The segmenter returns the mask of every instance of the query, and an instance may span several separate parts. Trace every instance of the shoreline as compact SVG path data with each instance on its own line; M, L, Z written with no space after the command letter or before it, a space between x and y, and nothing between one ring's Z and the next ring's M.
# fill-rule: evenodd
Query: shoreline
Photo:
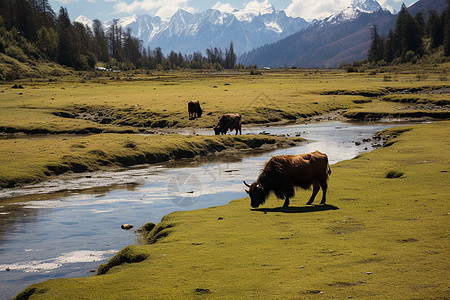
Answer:
M438 111L434 107L430 107L421 111L386 112L356 111L347 112L346 110L339 109L324 113L296 119L281 119L278 121L256 122L243 123L246 129L250 129L257 126L276 126L333 121L335 120L345 122L384 122L388 123L393 122L412 122L435 121L444 121L450 118L450 114L449 110L442 109ZM209 130L213 134L214 132L212 127L197 127L193 126L179 127L175 126L146 128L140 127L136 127L103 129L95 127L89 127L81 129L73 130L52 131L47 129L29 129L0 126L0 139L23 138L70 136L86 136L98 134L120 134L125 135L130 134L141 135L139 134L152 135L178 134L178 132L201 131Z
M242 148L237 149L230 145L224 148L223 145L218 146L213 144L206 146L206 152L176 151L167 155L160 155L148 153L136 156L133 158L117 157L105 163L101 163L98 167L91 168L78 165L76 161L72 167L70 161L62 162L64 167L55 167L50 165L44 166L43 176L29 180L22 181L16 178L8 180L3 180L0 177L0 189L7 190L19 189L30 185L37 184L63 176L67 178L77 177L99 171L113 171L125 167L136 167L140 165L151 165L190 158L198 159L203 156L212 157L217 153L224 155L233 155L237 153L244 156L247 151L270 151L279 147L282 148L293 146L297 143L307 141L298 136L288 136L268 134L264 130L258 133L249 133L242 135L234 135L230 134L222 137L228 137L232 139L255 137L266 139L266 141L261 142L261 140L247 141L247 148ZM249 124L245 129L251 131L252 129L262 125L266 127L277 126L286 126L299 124L318 123L337 121L345 123L355 123L372 124L376 123L389 124L396 124L422 122L426 121L433 122L440 121L432 118L419 118L415 119L405 118L401 118L393 119L389 118L377 120L354 120L345 117L342 110L338 110L333 112L316 116L302 122L285 120L281 122L273 122L266 124ZM210 128L183 128L179 129L169 129L149 134L132 134L131 137L156 137L160 135L178 135L183 138L194 137L201 137L205 139L214 139L215 135L205 135L194 133L204 131ZM107 134L61 134L29 135L20 133L3 140L56 140L60 139L65 140L77 138L87 138L105 135ZM275 142L272 138L279 139ZM8 194L14 194L13 190ZM122 134L115 134L121 137ZM90 152L98 151L94 149ZM99 159L94 157L94 161Z
M104 134L99 136L94 135L50 140L30 140L12 139L4 141L17 147L17 143L24 144L19 147L28 148L45 147L49 153L54 146L62 149L60 155L56 154L51 158L44 157L44 161L38 168L32 167L31 172L38 173L34 176L19 175L0 178L0 186L5 189L12 188L19 188L23 185L45 181L59 175L71 172L78 174L86 174L90 172L120 167L127 167L145 164L155 164L175 160L205 156L211 156L224 151L242 153L251 150L267 151L276 146L282 148L292 146L305 141L300 137L283 137L260 135L197 136L167 135L161 140L159 135L149 136L134 136L123 139L121 135L117 136ZM10 163L9 169L18 168ZM20 165L26 173L27 166ZM21 155L37 155L37 153L30 154L25 153ZM106 150L108 144L112 149ZM7 171L9 166L3 166ZM111 147L116 144L116 148Z

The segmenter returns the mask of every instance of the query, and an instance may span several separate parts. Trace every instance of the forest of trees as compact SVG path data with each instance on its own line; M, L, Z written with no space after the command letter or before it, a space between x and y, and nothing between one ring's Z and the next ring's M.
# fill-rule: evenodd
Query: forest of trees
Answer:
M124 29L118 25L118 20L114 20L110 26L105 30L100 20L94 20L92 28L77 22L71 22L67 10L61 7L57 15L52 9L48 0L0 0L0 51L22 62L26 57L43 58L70 67L80 70L93 69L99 61L108 68L127 70L141 68L167 70L181 68L200 68L231 69L236 67L236 55L231 41L228 49L212 48L205 50L206 57L200 52L196 52L190 55L172 52L165 56L161 48L151 49L142 45L142 41L131 35L130 29Z
M405 5L403 4L396 21L395 29L389 31L386 38L379 35L377 26L372 27L371 37L372 41L368 53L367 60L372 63L401 63L410 62L423 56L427 50L432 52L441 47L443 47L444 56L450 56L450 0L447 0L447 7L440 16L435 12L431 12L426 21L422 12L417 13L414 17L409 14Z

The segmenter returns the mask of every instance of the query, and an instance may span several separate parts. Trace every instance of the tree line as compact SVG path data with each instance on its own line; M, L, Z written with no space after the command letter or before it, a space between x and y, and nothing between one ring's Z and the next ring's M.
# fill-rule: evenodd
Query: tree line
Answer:
M85 70L94 68L98 61L109 68L127 70L140 68L165 70L181 68L189 68L196 69L201 68L230 69L235 68L237 59L232 41L229 47L223 50L217 47L206 49L205 56L200 52L186 55L172 51L166 56L160 47L153 49L143 46L142 41L132 35L130 29L120 27L116 18L105 30L103 25L98 19L94 20L92 28L78 22L71 22L66 8L61 7L57 15L52 9L48 0L0 0L0 52L22 61L26 60L26 57L43 58L80 70Z
M391 29L385 38L379 35L377 25L373 26L371 32L371 44L367 56L367 60L372 63L401 63L410 62L423 56L427 51L432 52L442 47L445 56L450 56L450 0L447 0L447 7L440 16L434 11L430 12L428 19L426 21L422 12L417 13L414 17L410 15L404 3L396 20L395 29Z

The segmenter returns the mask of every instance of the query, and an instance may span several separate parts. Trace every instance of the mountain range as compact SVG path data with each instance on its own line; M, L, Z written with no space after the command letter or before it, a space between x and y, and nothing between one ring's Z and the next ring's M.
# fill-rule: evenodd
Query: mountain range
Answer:
M233 41L235 53L243 53L268 43L272 43L299 31L310 24L304 19L288 17L284 11L277 11L271 4L263 6L256 10L243 9L226 12L214 9L209 9L199 13L190 13L184 10L180 9L167 21L162 20L159 16L136 15L119 19L117 24L125 28L130 28L132 34L142 40L144 46L148 46L153 49L159 47L166 53L173 51L188 54L198 50L202 52L211 47L228 48L231 40ZM76 21L92 27L92 21L83 16L79 16ZM113 21L109 21L104 23L106 29Z
M319 22L321 25L328 24L338 24L356 19L363 13L371 13L376 12L383 9L382 8L379 3L375 0L352 0L349 6L342 10L335 13Z
M119 19L117 24L125 28L130 28L132 34L143 41L143 45L152 48L161 47L164 53L172 51L190 54L196 51L204 52L209 47L228 48L231 40L233 41L235 53L239 54L239 62L248 65L275 67L299 66L304 67L335 67L342 63L365 59L370 43L370 28L376 24L382 36L395 26L396 16L390 11L384 10L376 0L352 0L349 6L321 20L315 20L309 24L305 19L289 17L284 11L278 11L265 0L259 8L236 10L231 12L209 9L200 13L190 13L181 9L176 12L169 20L165 21L158 16L136 15ZM442 11L446 6L446 0L420 0L408 9L413 16L419 11L426 13L430 10ZM76 20L91 27L92 21L80 15ZM104 22L105 29L113 22Z
M371 29L373 25L377 25L380 36L386 36L389 30L394 28L397 16L386 10L382 10L376 0L353 0L349 7L321 21L316 22L311 26L277 42L259 47L240 56L239 61L246 65L254 65L272 67L289 67L293 66L310 67L336 67L343 63L349 63L365 59L371 42ZM440 14L446 7L446 0L420 0L407 9L414 17L418 11L427 14L431 9ZM364 9L366 4L371 9ZM359 11L355 16L354 11Z

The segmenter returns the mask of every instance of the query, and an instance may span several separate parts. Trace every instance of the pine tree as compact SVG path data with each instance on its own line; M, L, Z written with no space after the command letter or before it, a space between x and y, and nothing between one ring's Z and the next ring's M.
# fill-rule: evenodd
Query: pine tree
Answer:
M48 1L49 0L37 0L36 4L36 8L40 11L39 20L39 24L48 28L52 26L54 26L56 19L56 15Z
M99 60L105 62L109 61L108 43L104 32L103 27L101 23L98 19L94 19L93 22L93 42L92 49L94 54L97 58Z
M405 4L403 4L401 10L398 15L396 23L395 33L397 41L400 47L396 53L396 57L400 57L404 58L407 52L411 51L422 56L423 52L423 48L422 41L423 36L421 35L419 26L415 20L408 12Z
M224 67L228 69L232 69L235 67L236 61L236 55L234 52L234 46L232 41L230 41L230 48L225 50L225 65Z
M123 35L123 57L124 61L130 65L131 64L135 67L140 67L141 65L141 60L142 56L141 53L142 43L139 39L132 36L130 28L127 28Z
M371 31L371 36L372 42L370 47L368 51L368 61L371 62L377 62L383 59L384 42L382 38L380 37L378 33L378 29L376 25L373 25Z
M5 27L7 22L8 14L8 4L7 0L0 0L0 17L2 21L2 27Z
M14 27L16 26L15 21L15 13L14 15L15 7L14 3L15 4L13 0L0 0L0 14L3 18L6 29L10 30Z
M48 58L54 60L58 59L57 58L58 42L58 37L56 31L51 27L48 28L44 26L41 26L37 33L37 38L36 45L41 52Z
M107 38L109 46L110 52L111 57L119 61L123 61L122 37L123 32L122 31L122 27L118 25L118 19L114 19L112 24L111 25L108 29L107 34Z
M432 48L436 48L443 44L444 34L444 27L440 17L439 17L435 11L432 11L428 20L427 24L426 29L428 36L430 36L431 40L431 46Z
M158 47L154 49L154 53L156 65L161 64L162 64L163 58L164 60L164 54L163 56L162 49L159 47Z
M395 57L396 49L396 41L394 31L391 29L389 32L387 39L385 41L384 46L383 57L386 62L392 62Z
M15 26L24 37L31 41L35 41L37 29L36 14L29 2L26 0L17 0L15 9L16 11L15 16L16 22Z
M444 55L446 56L450 56L450 0L447 0L447 7L443 14L444 33L444 37L443 41L444 45Z
M57 55L57 59L58 63L71 67L74 67L76 63L76 52L74 40L74 33L67 10L66 8L61 7L59 11L57 22L58 46Z
M419 27L420 30L422 35L424 34L425 26L425 21L424 17L423 12L418 12L415 16L414 18Z

